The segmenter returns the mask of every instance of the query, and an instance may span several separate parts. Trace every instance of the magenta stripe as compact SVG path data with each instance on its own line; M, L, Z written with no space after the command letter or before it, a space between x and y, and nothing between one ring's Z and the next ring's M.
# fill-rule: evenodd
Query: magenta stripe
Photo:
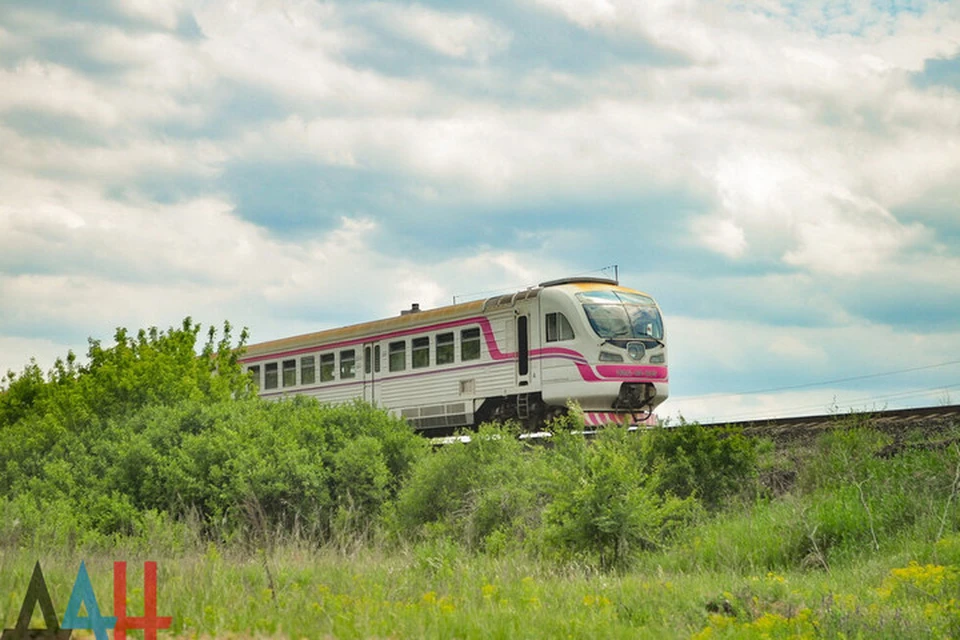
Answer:
M332 350L426 332L437 331L472 324L478 324L492 359L497 361L515 358L516 352L502 352L499 348L489 319L483 316L475 316L468 318L402 330L360 338L356 338L332 343L294 349L275 353L249 357L240 359L242 363L253 363L266 360L279 359L314 352ZM532 357L543 355L567 355L587 360L581 353L572 349L560 347L547 347L540 349L534 349L529 352Z
M360 345L430 331L434 331L471 324L479 324L488 347L488 351L495 360L502 360L516 355L501 353L497 345L488 319L482 316L468 318L413 328L395 331L377 335L351 339L337 342L299 348L281 352L250 357L241 359L242 363L251 363L294 356L312 352L331 350L356 345Z
M366 380L359 378L346 382L317 384L309 387L288 387L259 394L263 396L273 396L285 393L297 393L322 389L331 389L366 384L379 384L389 380L396 380L457 371L486 367L502 363L496 362L487 362L477 364L411 373L378 377L372 380Z
M418 372L378 377L372 381L359 378L347 382L327 383L322 383L307 387L288 387L261 393L263 397L281 395L285 393L297 393L322 389L330 389L360 385L366 382L375 384L391 380L397 380L471 369L482 368L502 364L502 360L489 362ZM577 362L577 368L583 380L588 382L619 381L646 382L668 382L667 378L610 377L606 376L602 378L595 375L592 368L585 362ZM544 356L543 359L556 358L570 360L570 357L556 356Z
M640 378L649 379L667 379L667 366L635 365L624 365L620 364L614 365L607 364L596 366L597 374L608 378L629 379Z
M571 361L573 362L586 364L587 362L586 358L582 357L583 356L576 357L565 355L541 355L532 355L531 358L533 360L542 360L555 359Z
M600 426L612 422L620 424L640 425L657 426L659 423L656 414L650 414L644 420L637 422L632 414L628 413L608 412L584 412L584 426Z
M514 353L502 353L497 345L491 324L487 318L484 317L480 319L481 328L488 350L492 359L496 361L506 360L517 355Z

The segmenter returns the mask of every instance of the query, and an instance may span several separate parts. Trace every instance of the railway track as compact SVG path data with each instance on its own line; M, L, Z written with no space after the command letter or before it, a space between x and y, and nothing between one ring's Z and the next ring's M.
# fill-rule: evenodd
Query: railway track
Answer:
M855 427L869 427L893 436L893 442L888 448L892 452L908 446L935 447L947 446L955 442L960 443L960 405L855 413L833 413L809 416L728 422L700 423L705 428L739 428L744 435L769 438L780 446L804 445L812 442L820 435L831 430ZM458 442L470 442L472 437L468 434L429 438L434 446L441 446ZM519 438L537 444L547 444L552 436L548 431L522 433ZM922 442L906 445L905 440L908 435L922 433ZM588 437L595 435L597 427L589 427L583 434ZM640 431L656 427L640 427L630 427Z
M810 416L703 424L710 427L733 427L741 429L745 435L768 437L779 443L801 442L814 439L825 431L854 426L870 427L891 435L899 442L907 433L923 432L931 439L949 430L960 427L960 404L933 407L891 410L859 413L834 413Z

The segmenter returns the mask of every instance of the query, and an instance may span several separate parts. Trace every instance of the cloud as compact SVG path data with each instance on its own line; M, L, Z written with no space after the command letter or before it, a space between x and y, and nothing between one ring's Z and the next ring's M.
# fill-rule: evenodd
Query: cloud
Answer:
M848 275L855 276L879 269L890 262L901 249L915 243L925 235L924 230L918 225L907 227L901 225L887 212L881 209L868 206L860 208L855 202L841 201L842 211L827 209L819 211L819 218L803 222L798 225L797 247L782 256L786 263L803 267L830 275Z
M749 252L776 256L786 264L826 274L855 276L878 269L902 250L930 239L930 235L920 224L902 225L890 212L868 197L855 195L825 167L804 166L801 161L782 154L757 155L747 152L721 160L716 175L719 205L717 211L691 221L691 230L705 247L732 258L738 258Z
M0 297L4 300L0 331L7 339L0 368L18 368L31 355L49 355L59 345L77 350L85 336L106 337L115 326L171 326L187 315L209 323L224 319L253 327L255 340L391 315L417 300L426 308L449 303L453 296L499 285L527 283L559 271L548 259L483 249L438 262L380 255L373 247L380 228L371 220L343 217L332 229L307 242L274 239L262 228L236 218L229 203L208 197L166 206L148 202L117 202L87 188L40 180L23 180L12 204L0 205ZM33 203L29 210L16 204L18 200ZM39 344L41 352L28 351Z
M677 398L754 388L761 382L837 376L834 366L873 367L892 343L898 367L939 357L930 344L953 345L959 251L960 96L953 81L960 31L956 3L653 2L537 0L530 2L308 3L286 0L157 4L137 1L93 5L10 1L0 10L0 224L1 368L58 345L82 345L84 336L108 337L115 325L177 324L184 315L247 324L263 339L394 314L416 300L427 308L467 293L528 284L619 263L624 282L649 291L661 301L668 319ZM779 403L775 395L739 405Z
M707 217L701 217L694 220L692 224L692 231L700 240L705 247L729 258L738 258L744 255L747 245L743 228L737 225L732 219L719 219Z
M178 25L183 7L183 2L175 0L159 3L148 0L115 0L110 3L112 9L121 14L137 20L141 20L165 29L174 30Z
M394 108L406 109L422 103L426 97L426 85L421 82L390 78L345 64L342 58L345 50L362 45L365 36L345 28L334 5L280 3L271 7L244 0L225 7L216 4L196 12L195 18L206 39L197 45L199 54L209 59L209 63L220 77L232 79L279 94L299 107L315 104L327 108L373 109Z
M99 96L96 85L77 73L59 66L31 60L20 65L12 71L0 70L0 81L4 86L16 88L0 94L0 110L27 109L57 113L108 126L116 123L118 114L115 108Z
M361 11L380 26L413 44L425 46L440 54L454 58L463 58L482 63L507 49L511 40L511 32L481 16L461 13L457 14L436 11L416 4L407 6L377 2L363 5Z

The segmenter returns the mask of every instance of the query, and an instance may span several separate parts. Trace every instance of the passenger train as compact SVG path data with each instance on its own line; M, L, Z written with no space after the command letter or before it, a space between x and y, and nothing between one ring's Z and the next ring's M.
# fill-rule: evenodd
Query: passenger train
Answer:
M581 407L587 426L616 422L629 424L656 423L652 413L668 396L667 344L660 309L652 297L608 279L583 277L554 280L514 293L422 311L417 304L391 318L251 345L240 359L265 399L305 393L332 404L359 398L388 409L428 435L442 435L490 420L516 419L533 428L566 411L570 400Z

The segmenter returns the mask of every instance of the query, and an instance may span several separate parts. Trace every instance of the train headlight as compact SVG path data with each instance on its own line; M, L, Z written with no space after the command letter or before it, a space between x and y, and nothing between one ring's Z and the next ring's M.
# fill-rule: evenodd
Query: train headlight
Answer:
M619 354L605 351L601 351L599 355L599 360L607 362L623 362L623 357Z
M639 342L632 342L627 345L627 352L631 359L640 361L644 357L645 353L645 348L643 344Z
M665 362L665 358L664 354L658 354L650 356L650 364L662 364Z

